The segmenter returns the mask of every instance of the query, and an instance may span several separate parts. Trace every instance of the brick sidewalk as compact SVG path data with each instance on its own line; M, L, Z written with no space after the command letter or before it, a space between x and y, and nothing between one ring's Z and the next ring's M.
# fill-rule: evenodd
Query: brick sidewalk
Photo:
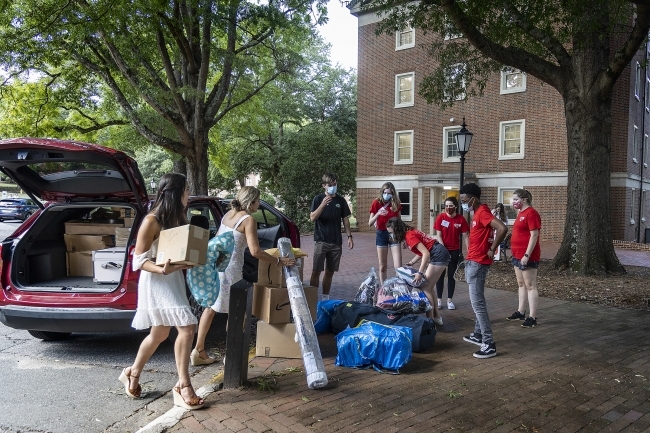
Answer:
M318 336L329 382L324 390L308 390L301 360L255 358L250 363L251 387L213 393L207 399L206 409L188 413L170 432L218 431L231 432L413 432L454 430L464 432L633 432L650 431L650 315L647 311L623 310L544 298L540 299L538 328L526 329L504 319L516 308L516 296L510 292L487 289L486 295L498 352L495 358L481 360L471 357L477 347L461 339L473 329L473 316L465 283L460 283L454 299L458 309L454 311L442 310L445 326L439 327L435 346L425 353L415 354L399 375L380 374L372 370L357 370L335 366L336 348L334 335L326 334ZM340 271L334 278L332 297L351 299L370 266L377 266L373 234L355 233L355 250L344 252ZM638 263L650 264L646 253L626 251ZM303 251L312 252L310 239L302 238ZM308 259L305 275L312 269ZM619 256L624 264L630 259Z

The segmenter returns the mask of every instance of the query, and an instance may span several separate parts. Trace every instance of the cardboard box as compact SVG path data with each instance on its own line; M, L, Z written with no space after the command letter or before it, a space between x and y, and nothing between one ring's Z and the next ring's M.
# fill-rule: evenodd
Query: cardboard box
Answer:
M123 217L124 223L124 227L127 228L131 228L133 225L135 217L126 217L124 219Z
M258 266L258 277L257 282L260 284L271 287L287 287L286 281L283 270L283 266L260 260ZM298 270L300 280L304 281L303 271L304 265L304 261L301 257L296 260L296 266Z
M108 235L76 235L64 234L64 240L67 252L77 252L99 250L113 246L114 244L112 237Z
M267 287L258 283L254 285L252 314L259 319L269 324L287 323L291 322L291 308L289 299L288 288ZM316 320L316 310L318 291L317 287L309 286L303 286L306 300L311 314L312 320Z
M92 251L93 277L95 283L117 283L121 281L126 252L125 247L116 247L96 251Z
M115 211L119 212L119 217L117 217L121 219L126 218L131 218L135 216L135 210L131 208L115 207L110 208Z
M190 224L166 230L160 232L156 265L162 265L170 259L172 264L203 265L207 262L207 253L210 231Z
M115 231L115 246L118 247L124 247L127 245L130 235L131 228L116 228Z
M122 227L125 225L121 224L116 224L94 223L89 220L74 220L65 222L65 233L68 234L102 235L115 235L115 228Z
M260 320L257 323L256 352L256 356L267 357L290 358L302 358L302 355L299 344L295 341L296 325L291 323L277 324L269 324Z
M93 268L92 251L87 251L85 252L67 252L66 254L67 276L74 276L93 277Z

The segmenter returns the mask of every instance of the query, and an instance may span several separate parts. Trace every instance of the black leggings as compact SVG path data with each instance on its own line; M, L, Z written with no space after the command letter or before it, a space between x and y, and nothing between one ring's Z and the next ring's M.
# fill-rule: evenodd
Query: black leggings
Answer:
M448 273L448 298L453 298L454 293L455 289L455 280L453 276L456 271L459 262L460 250L450 250L451 260L449 264L447 269L443 271L439 279L436 284L436 290L438 299L441 299L443 294L445 273Z

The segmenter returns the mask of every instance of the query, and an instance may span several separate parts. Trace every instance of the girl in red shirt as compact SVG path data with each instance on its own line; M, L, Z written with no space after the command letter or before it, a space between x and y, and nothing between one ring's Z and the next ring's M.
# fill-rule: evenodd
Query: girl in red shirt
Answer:
M445 212L440 213L436 219L434 224L437 240L448 249L451 256L451 260L447 270L444 270L436 284L436 289L438 300L438 308L442 308L441 299L443 294L444 286L445 272L448 273L447 291L448 289L447 308L451 310L456 308L452 300L455 289L455 283L454 274L458 266L461 249L460 239L462 234L465 255L467 252L469 226L465 218L457 213L458 205L458 200L454 197L450 197L445 200Z
M539 241L539 234L541 227L541 219L539 213L531 206L532 196L526 189L516 189L512 197L512 205L518 212L512 231L511 244L512 261L518 284L518 297L519 303L517 311L506 319L511 320L525 320L521 327L530 328L537 326L536 315L538 300L538 292L536 280L538 266L541 256ZM525 308L527 298L530 311L528 319L525 316Z
M380 196L372 202L370 210L369 226L376 226L376 243L379 262L379 276L381 285L387 277L387 259L389 246L392 254L393 264L395 269L401 266L402 260L400 243L390 243L388 232L386 228L387 221L392 218L400 218L401 214L401 204L397 193L394 186L391 182L387 182L380 188Z
M394 242L405 243L404 248L408 247L417 256L406 264L411 266L422 259L419 267L419 271L414 278L415 283L420 282L424 276L427 283L420 287L429 300L433 308L427 312L427 317L432 318L436 324L442 325L443 321L439 314L439 310L437 304L437 298L433 286L443 272L447 267L451 259L449 252L442 244L438 242L432 237L414 228L407 225L399 219L392 219L387 222L387 230L392 236Z

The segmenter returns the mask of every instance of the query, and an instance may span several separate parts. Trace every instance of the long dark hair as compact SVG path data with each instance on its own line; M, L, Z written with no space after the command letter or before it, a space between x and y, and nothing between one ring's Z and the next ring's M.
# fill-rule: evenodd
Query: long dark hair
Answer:
M387 223L386 226L393 229L393 238L394 242L398 243L404 241L406 232L409 230L413 229L413 227L406 225L401 219L397 218L390 218Z
M167 229L187 224L187 219L185 210L182 201L186 188L187 181L184 175L177 173L169 173L162 176L159 183L157 196L150 213L154 215L160 223L163 229Z

